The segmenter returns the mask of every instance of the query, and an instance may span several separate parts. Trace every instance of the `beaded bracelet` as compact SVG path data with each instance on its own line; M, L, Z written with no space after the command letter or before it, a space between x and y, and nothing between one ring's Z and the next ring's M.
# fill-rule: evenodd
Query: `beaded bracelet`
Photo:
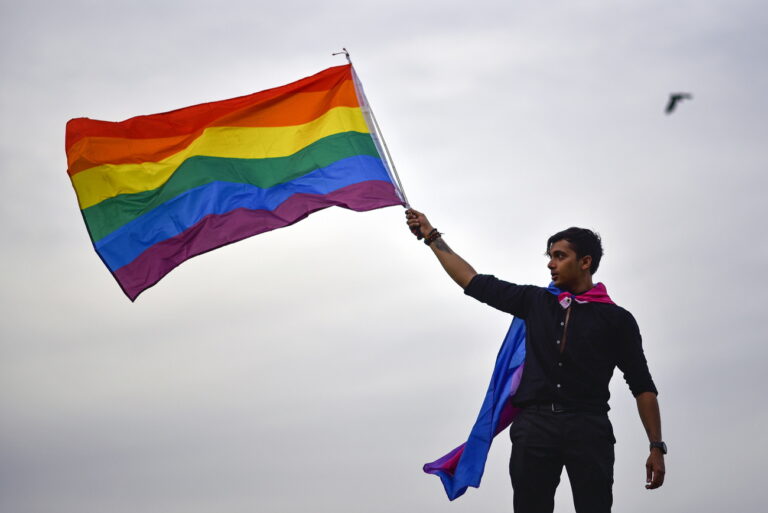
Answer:
M436 229L434 229L430 231L430 232L424 239L424 243L430 247L431 243L440 238L443 234Z

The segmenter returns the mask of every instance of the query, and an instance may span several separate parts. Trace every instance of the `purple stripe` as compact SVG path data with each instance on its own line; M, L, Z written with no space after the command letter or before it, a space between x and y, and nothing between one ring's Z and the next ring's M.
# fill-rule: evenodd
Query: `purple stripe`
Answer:
M433 462L425 464L423 468L424 472L432 474L437 474L440 472L445 472L451 476L453 476L466 445L465 443L451 451L451 452ZM499 415L499 419L494 429L494 437L509 426L520 411L520 409L512 405L511 400L507 399ZM511 398L516 392L522 378L523 369L524 365L521 364L514 372L510 381L509 392L508 397Z
M425 464L423 467L423 472L436 475L440 472L445 472L452 476L453 476L461 456L466 446L466 442L444 456L433 462Z
M519 386L522 376L524 365L523 363L514 371L509 388L509 398L505 403L499 415L498 421L494 431L494 437L496 435L508 427L519 413L520 409L512 405L511 398L516 392Z
M392 184L388 182L376 180L358 183L337 190L325 195L309 194L295 194L271 211L259 210L237 209L222 215L209 215L182 233L156 244L145 251L131 263L116 270L113 274L127 296L133 301L143 291L157 283L166 274L189 258L254 235L290 225L306 217L313 212L335 205L357 211L365 211L390 206L403 204Z

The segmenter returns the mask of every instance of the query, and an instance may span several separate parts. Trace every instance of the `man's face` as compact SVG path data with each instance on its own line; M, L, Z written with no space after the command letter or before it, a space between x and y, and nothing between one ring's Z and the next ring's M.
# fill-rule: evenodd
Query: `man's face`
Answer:
M585 270L588 274L589 265L591 264L591 257L587 256L579 259L568 241L564 240L559 240L551 245L548 253L550 258L548 265L554 285L562 290L571 290L585 275Z

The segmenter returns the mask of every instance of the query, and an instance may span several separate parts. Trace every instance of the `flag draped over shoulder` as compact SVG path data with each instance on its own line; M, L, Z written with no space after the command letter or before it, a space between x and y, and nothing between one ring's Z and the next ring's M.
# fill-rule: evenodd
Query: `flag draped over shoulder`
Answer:
M68 121L66 131L68 170L87 228L97 252L131 301L188 258L239 240L295 223L315 211L334 205L358 211L405 204L375 134L362 88L351 65L334 67L287 85L241 97L115 122L79 118Z
M522 376L526 351L525 344L526 333L524 320L518 318L514 318L498 354L491 380L478 416L467 441L444 456L433 462L425 464L423 468L424 472L439 476L449 499L453 500L463 495L469 486L479 487L488 453L494 437L509 426L520 410L513 406L511 399L518 387Z

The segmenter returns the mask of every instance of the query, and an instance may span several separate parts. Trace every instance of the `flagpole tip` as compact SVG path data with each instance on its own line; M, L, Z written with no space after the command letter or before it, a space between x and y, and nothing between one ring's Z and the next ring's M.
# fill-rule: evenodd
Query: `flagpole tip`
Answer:
M353 64L352 63L349 52L346 48L342 48L342 51L338 52L332 53L332 56L340 55L344 54L349 64Z

